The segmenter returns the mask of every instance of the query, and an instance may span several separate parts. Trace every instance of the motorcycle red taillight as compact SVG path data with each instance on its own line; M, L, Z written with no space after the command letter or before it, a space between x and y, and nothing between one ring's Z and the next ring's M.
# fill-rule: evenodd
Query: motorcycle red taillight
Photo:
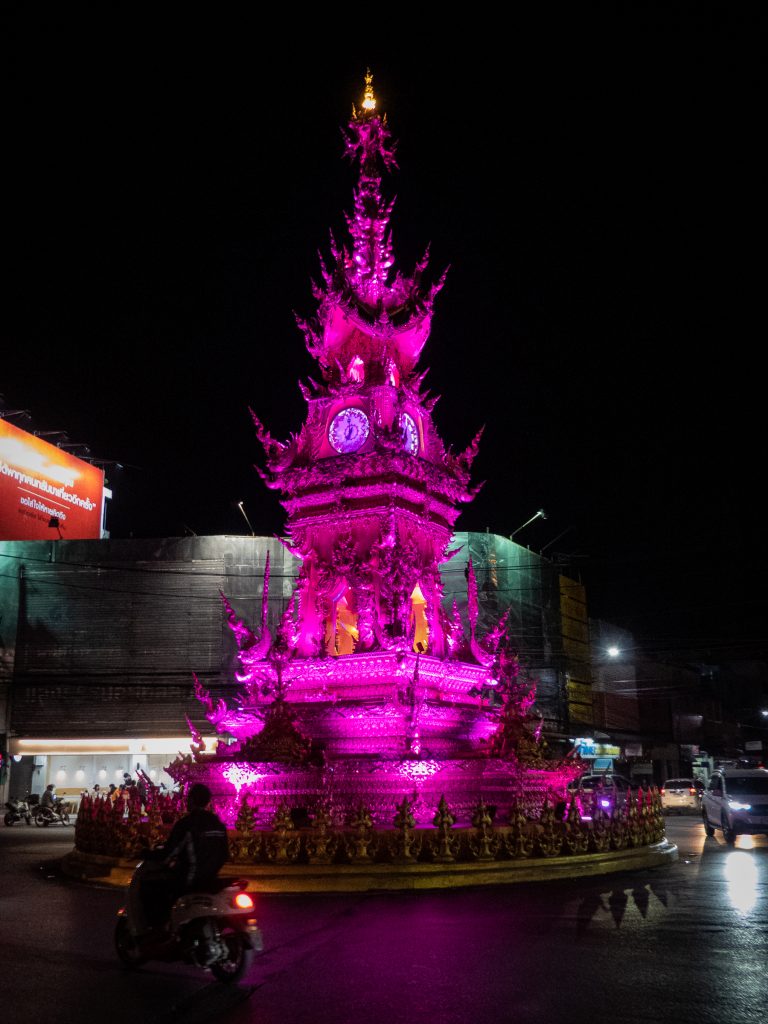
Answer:
M696 789L693 787L692 786L689 790L689 792L691 795L695 795L696 793Z
M661 787L660 791L660 795L663 796L665 792L665 791L664 787Z
M240 910L248 910L253 909L254 903L251 897L246 892L241 892L234 898L233 902L235 907Z

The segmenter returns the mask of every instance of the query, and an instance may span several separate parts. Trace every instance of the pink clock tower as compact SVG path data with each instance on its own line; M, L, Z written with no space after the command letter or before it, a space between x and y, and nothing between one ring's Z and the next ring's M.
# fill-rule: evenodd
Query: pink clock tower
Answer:
M442 609L439 564L445 561L459 502L470 501L469 472L479 438L460 456L445 449L430 415L436 400L423 393L418 361L430 332L434 299L443 282L425 286L426 255L409 277L396 271L389 220L393 204L382 197L382 174L396 166L386 118L378 113L369 74L362 108L353 112L346 138L346 154L360 167L352 215L348 217L351 245L332 245L332 266L322 266L322 287L316 288L317 316L300 323L310 355L318 361L320 381L302 387L309 408L305 426L288 444L275 443L257 420L257 430L266 450L269 486L282 491L292 547L303 561L298 590L299 654L304 657L362 654L369 651L421 650L441 659L450 654L454 628Z
M257 433L266 453L265 483L279 493L287 514L288 549L302 561L296 591L273 637L266 618L267 571L261 629L256 634L224 603L239 647L241 696L235 709L197 689L211 722L236 742L220 743L216 754L198 754L182 775L210 779L215 764L222 780L220 801L245 789L267 816L280 801L311 807L332 793L336 806L348 811L362 801L384 815L416 785L422 816L430 816L443 794L458 815L468 818L481 795L501 797L528 772L527 786L543 793L563 784L565 775L549 771L541 761L530 688L518 688L516 660L503 651L504 619L487 637L477 637L477 590L470 562L467 636L456 608L445 609L439 567L456 553L449 548L460 505L474 498L469 476L480 435L459 455L444 446L431 417L436 400L425 393L419 360L430 333L434 301L444 279L426 284L427 255L408 276L396 270L390 228L392 202L383 197L382 177L397 166L386 118L378 112L369 73L361 108L353 111L346 135L346 154L359 168L346 246L332 241L330 265L322 264L316 315L299 323L320 378L300 385L308 406L305 424L285 443L275 440L254 415ZM518 736L527 748L525 761L511 736Z

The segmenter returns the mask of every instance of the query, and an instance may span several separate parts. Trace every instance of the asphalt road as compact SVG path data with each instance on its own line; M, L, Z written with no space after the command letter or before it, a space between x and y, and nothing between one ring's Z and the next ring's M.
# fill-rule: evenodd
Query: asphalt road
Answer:
M61 878L54 861L72 846L72 829L0 828L0 1005L3 1021L103 1024L377 1024L508 1022L518 1024L675 1021L696 1024L763 1023L768 1015L768 839L741 837L730 850L719 836L707 840L697 818L668 818L668 836L680 849L680 862L658 869L594 879L429 893L257 897L266 949L242 984L228 989L194 968L151 964L134 973L122 970L111 947L114 915L122 897L118 891L90 887Z

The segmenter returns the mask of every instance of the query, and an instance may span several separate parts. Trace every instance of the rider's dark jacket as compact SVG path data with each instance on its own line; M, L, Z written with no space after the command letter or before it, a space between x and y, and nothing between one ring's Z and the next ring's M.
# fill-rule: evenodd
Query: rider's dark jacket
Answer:
M204 886L215 880L218 872L229 856L226 826L211 810L194 809L175 824L164 847L165 863L171 866L178 886L185 888Z

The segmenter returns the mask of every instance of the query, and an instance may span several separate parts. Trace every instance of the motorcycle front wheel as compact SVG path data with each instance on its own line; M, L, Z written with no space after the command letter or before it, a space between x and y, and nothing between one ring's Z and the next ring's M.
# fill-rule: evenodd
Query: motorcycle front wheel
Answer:
M114 944L117 955L124 966L132 968L140 966L145 960L135 939L130 932L127 918L120 916L117 921L114 934Z
M253 950L247 945L244 935L237 931L230 931L222 934L222 939L227 947L228 955L226 959L220 960L210 965L211 972L217 980L226 983L231 983L239 980L246 972L250 966L253 958Z
M4 824L9 827L13 826L16 820L15 815L11 812L7 812L4 817Z

